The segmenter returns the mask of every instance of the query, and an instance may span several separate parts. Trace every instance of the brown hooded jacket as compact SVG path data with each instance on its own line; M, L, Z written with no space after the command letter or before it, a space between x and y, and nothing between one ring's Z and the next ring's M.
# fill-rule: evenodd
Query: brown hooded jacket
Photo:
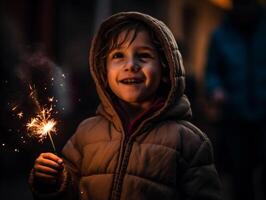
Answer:
M123 12L112 16L103 22L93 42L90 52L90 70L96 84L97 90L101 103L97 110L97 115L82 122L75 133L65 146L63 150L65 165L64 177L57 191L53 193L43 193L33 188L33 193L37 199L76 199L105 200L110 199L114 200L123 199L142 200L147 199L177 199L216 200L220 199L220 188L219 179L213 163L212 147L208 138L198 129L186 120L192 115L189 102L183 93L185 88L184 77L184 69L181 56L173 35L164 23L147 15L135 12ZM126 137L121 118L116 111L112 98L105 88L99 69L103 67L104 63L97 55L103 45L101 38L104 33L119 21L130 18L137 19L147 24L155 33L162 45L170 72L171 88L163 106L141 122L130 136Z

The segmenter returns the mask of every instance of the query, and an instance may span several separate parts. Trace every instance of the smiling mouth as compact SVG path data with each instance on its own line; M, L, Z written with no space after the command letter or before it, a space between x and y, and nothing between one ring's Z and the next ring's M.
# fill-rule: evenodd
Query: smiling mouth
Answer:
M129 79L124 79L120 81L120 83L130 85L139 84L143 82L143 80L141 79L131 78L127 78Z

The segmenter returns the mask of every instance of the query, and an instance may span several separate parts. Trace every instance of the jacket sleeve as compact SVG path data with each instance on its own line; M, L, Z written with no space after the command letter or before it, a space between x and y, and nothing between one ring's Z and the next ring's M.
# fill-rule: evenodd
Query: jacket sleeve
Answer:
M199 134L195 134L195 131L193 131L194 136L187 137L188 141L184 141L184 145L187 144L184 151L185 157L183 166L185 166L183 172L180 176L179 186L181 189L181 193L182 199L187 200L218 200L222 199L221 196L221 186L219 177L213 162L213 158L212 147L210 142L208 138L201 132L198 132L199 130L196 130ZM189 135L189 133L186 134Z
M29 183L35 200L78 200L79 198L78 184L80 175L79 174L80 165L81 159L81 154L79 151L75 141L75 134L67 143L63 149L62 154L64 162L64 169L61 177L57 185L52 186L42 185L38 185L34 179L34 172L32 169L29 179Z

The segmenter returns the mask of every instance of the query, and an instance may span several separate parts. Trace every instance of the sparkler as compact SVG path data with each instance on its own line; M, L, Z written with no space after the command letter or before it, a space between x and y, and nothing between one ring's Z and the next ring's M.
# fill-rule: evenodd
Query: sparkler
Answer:
M37 137L40 140L38 141L42 141L48 136L51 142L54 152L56 152L56 150L54 142L52 138L51 133L56 133L57 129L56 128L57 121L51 117L52 107L48 108L42 108L40 112L34 117L32 117L28 123L26 125L28 132L29 130L30 135Z
M37 97L35 89L30 86L31 91L30 95L34 102L37 108L37 112L36 116L32 117L28 123L26 125L27 129L29 132L30 136L34 136L34 137L38 138L39 141L42 141L48 136L52 145L54 151L56 154L56 148L51 134L53 133L55 134L57 130L56 128L57 122L52 116L53 110L52 106L48 107L50 108L45 107L41 107L37 99ZM53 96L52 98L48 98L48 101L52 102L53 100Z
M27 135L38 138L38 142L41 142L45 139L49 137L49 139L56 154L56 148L52 136L57 133L57 126L58 122L54 116L57 112L55 108L57 105L58 100L52 96L48 98L47 104L42 104L42 101L38 101L36 90L33 84L30 84L28 91L31 102L25 101L21 101L18 105L8 104L13 112L12 116L15 116L23 122L24 126L27 130ZM20 63L18 77L23 83L23 89L27 82L33 83L37 81L36 77L40 77L40 86L43 85L42 89L46 92L51 91L48 89L55 89L61 93L61 87L65 87L65 82L66 76L62 72L61 68L59 67L53 62L46 57L42 51L34 48L33 52L27 51L23 56L22 63ZM30 118L28 118L28 113L21 109L21 106L26 102L26 109L33 105L33 109L30 113ZM42 77L42 73L46 70L49 72ZM8 129L8 132L15 132L16 130L12 129ZM29 71L26 71L30 73L24 73L24 66ZM4 84L8 84L8 80L4 80ZM58 84L61 83L60 88L54 84ZM54 75L54 77L50 77L50 75ZM6 145L3 142L2 146ZM50 83L46 81L52 81ZM24 143L26 143L22 137Z

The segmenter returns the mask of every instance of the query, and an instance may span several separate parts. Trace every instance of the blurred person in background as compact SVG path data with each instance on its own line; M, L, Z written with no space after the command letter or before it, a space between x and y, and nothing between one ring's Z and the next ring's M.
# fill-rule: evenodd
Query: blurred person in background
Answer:
M254 185L254 171L259 166L261 170L261 180L256 180L260 188L260 192L265 191L265 184L266 138L266 91L265 87L266 81L266 15L265 8L255 1L249 0L233 0L232 9L226 13L223 23L217 28L211 37L207 62L205 78L206 90L209 102L217 106L218 112L221 117L221 128L219 137L223 139L224 143L220 145L219 151L225 155L232 174L235 199L253 199L258 195L253 192L258 190ZM264 193L264 199L266 198Z

